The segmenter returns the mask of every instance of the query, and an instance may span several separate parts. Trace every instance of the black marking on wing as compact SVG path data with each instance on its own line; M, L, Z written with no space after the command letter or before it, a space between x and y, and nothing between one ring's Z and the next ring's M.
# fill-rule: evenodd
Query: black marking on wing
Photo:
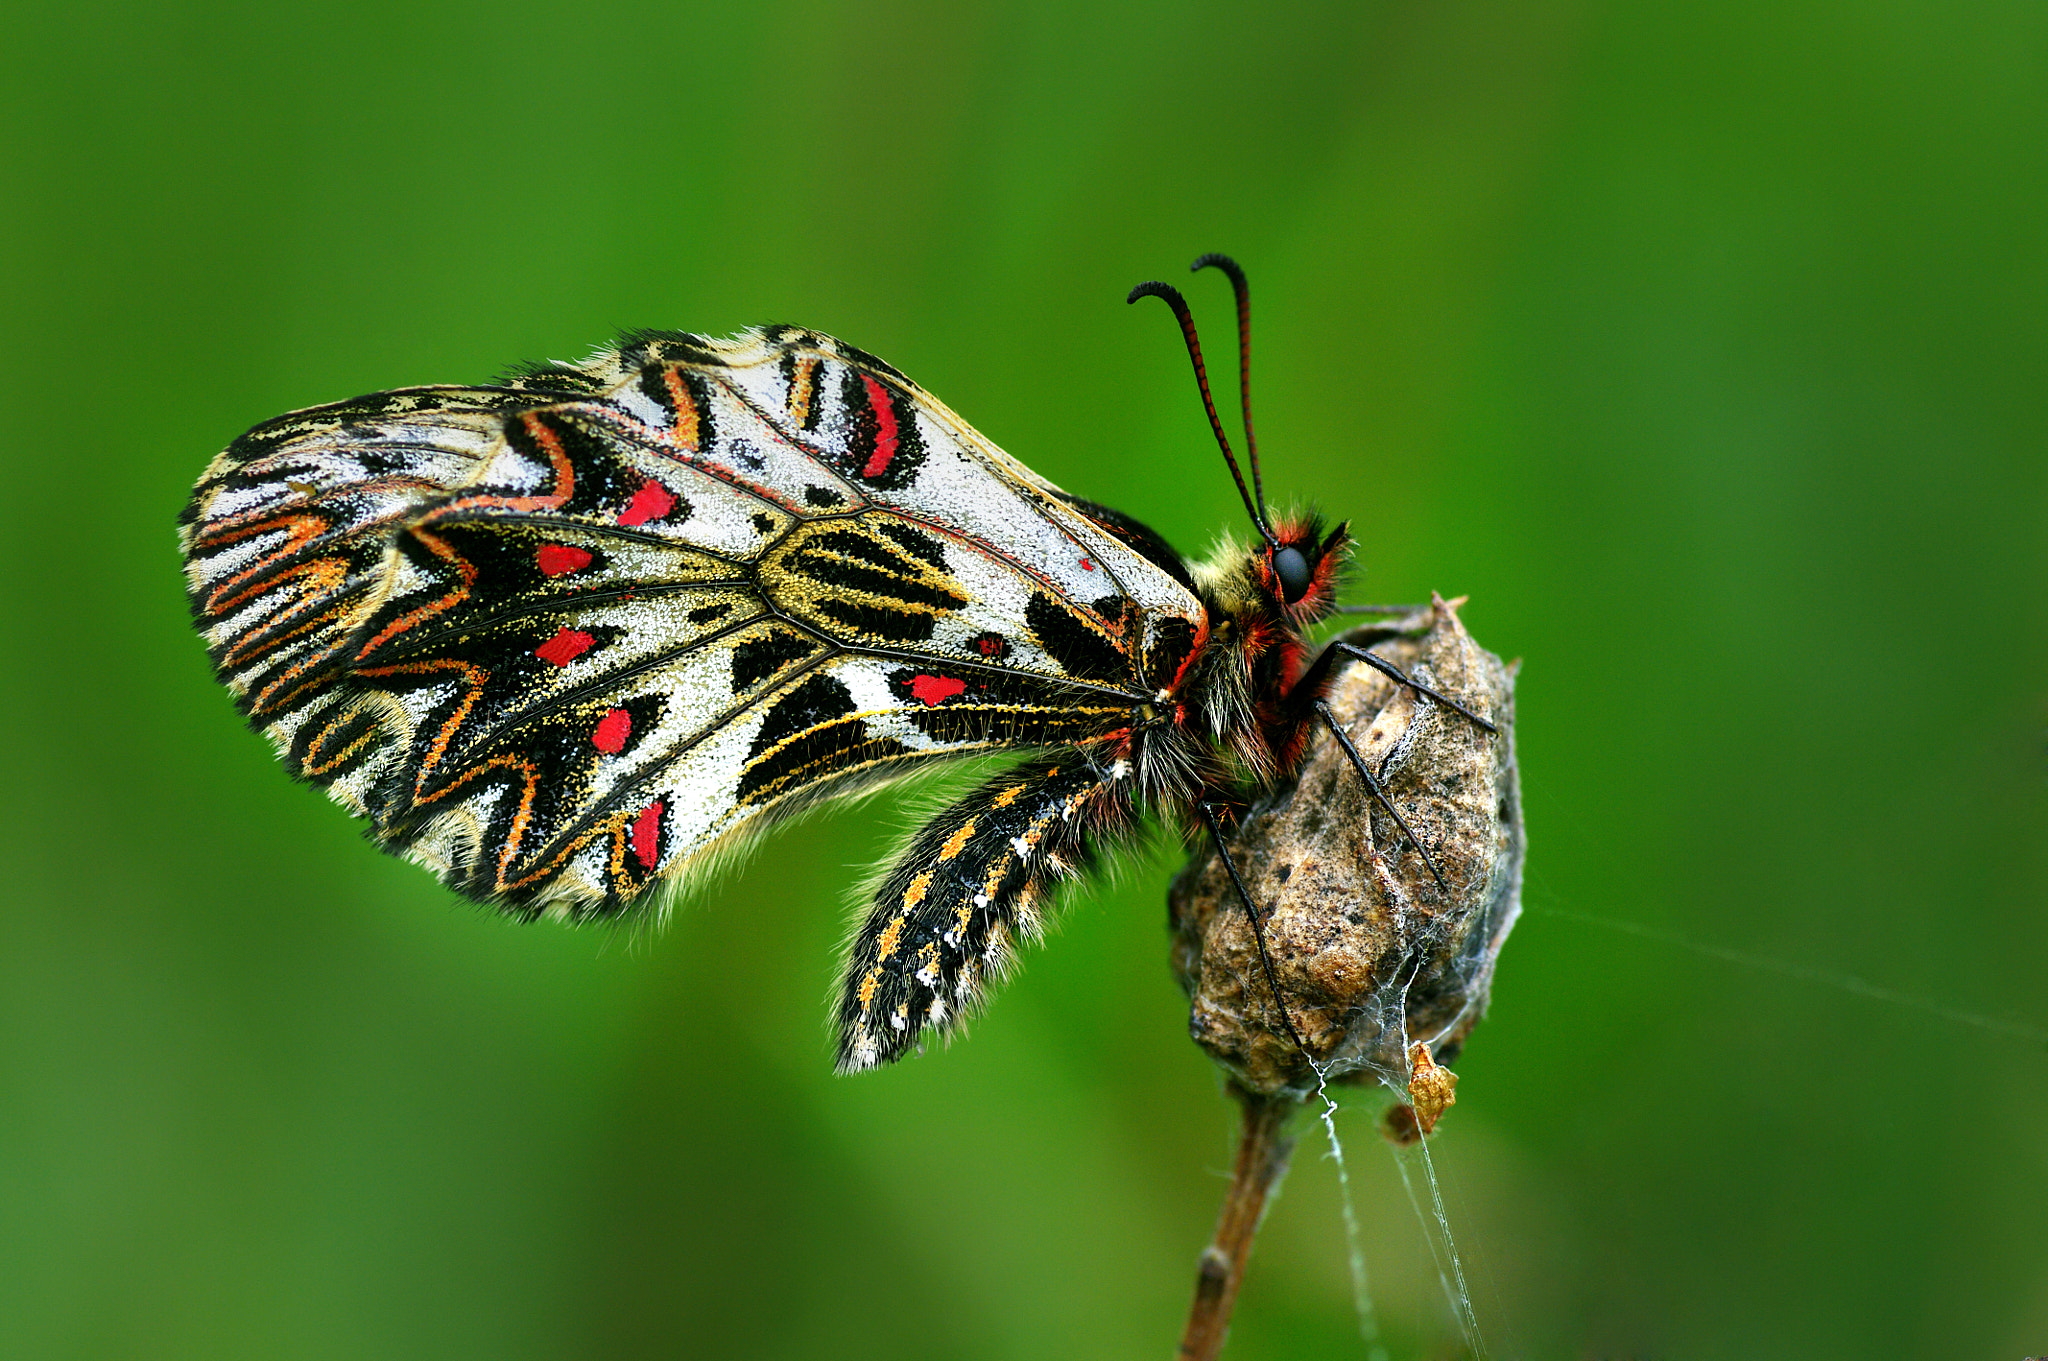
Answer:
M287 762L309 779L327 782L352 774L389 745L389 735L373 713L344 708L341 712L319 715L301 726L287 750Z
M937 619L933 614L899 609L833 596L820 602L816 611L851 630L859 638L883 645L909 646L930 641L935 631Z
M1070 689L1029 674L939 665L903 665L886 674L891 694L906 705L908 721L930 738L945 745L996 745L1039 746L1084 741L1121 722L1126 711L1125 702L1110 696L1078 696ZM959 681L963 689L935 704L925 698L934 693L927 685L920 695L920 680Z
M629 370L648 365L683 363L717 368L725 365L724 357L714 342L694 333L653 329L636 329L622 333L618 346L618 367Z
M874 540L862 534L848 532L813 536L804 549L791 555L789 564L826 585L910 605L922 605L937 611L957 610L969 603L963 595L900 572L898 563L881 550ZM827 549L845 556L837 560L813 549Z
M511 367L496 381L499 385L557 400L575 400L600 394L604 388L600 379L583 368L558 361L529 361Z
M832 459L836 469L856 483L885 491L899 491L911 484L928 456L917 424L914 403L896 388L849 366L840 368L840 401L845 443ZM884 428L883 412L887 415L888 430Z
M1126 682L1133 671L1130 659L1114 642L1087 626L1073 613L1042 592L1034 592L1027 605L1027 621L1035 638L1047 654L1066 671L1078 677L1112 683Z
M871 736L845 684L833 676L814 673L803 680L770 707L751 747L735 793L740 804L764 802L778 794L812 782L824 774L911 753L893 738Z
M717 419L714 413L710 383L704 375L690 369L676 366L650 365L639 370L636 384L640 392L659 407L671 430L681 428L688 436L692 446L699 450L711 447L718 437ZM684 397L692 404L686 418L679 407L676 394L670 386L671 376L683 387Z
M837 342L840 353L856 363L907 384L911 381L897 369L871 353L843 341Z
M1157 621L1154 625L1144 659L1144 673L1147 685L1155 691L1169 688L1193 649L1196 636L1195 625L1179 616L1169 616Z
M942 572L947 570L948 566L941 543L935 536L898 521L884 521L879 527L880 531L907 552Z
M810 635L779 624L769 632L741 643L734 648L732 667L732 689L736 695L752 688L792 664L816 655L823 645Z
M396 418L439 415L492 414L527 410L546 402L532 392L503 387L420 386L373 393L290 413L255 426L231 443L214 470L201 479L179 522L184 525L195 523L214 490L252 487L274 479L274 469L255 466L264 456L298 439L337 432L351 425L369 425Z

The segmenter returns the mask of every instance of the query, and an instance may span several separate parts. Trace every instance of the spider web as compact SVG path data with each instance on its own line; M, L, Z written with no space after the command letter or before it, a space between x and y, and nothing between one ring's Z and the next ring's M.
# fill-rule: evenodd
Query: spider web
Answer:
M1538 882L1533 897L1549 900L1522 904L1539 917L1573 922L1650 942L1745 970L1821 987L2048 1050L2048 1027L2026 1020L1974 1012L1928 996L1878 983L1847 971L1741 950L1627 919L1587 912L1560 904L1554 891ZM1457 1244L1428 1136L1406 1148L1388 1147L1466 1352L1483 1361L1488 1355L1465 1263ZM1330 1092L1327 1079L1336 1075L1317 1070L1325 1080L1313 1094L1322 1104L1317 1114L1329 1144L1326 1156L1336 1168L1355 1310L1366 1361L1388 1361L1389 1355L1369 1286L1368 1269L1345 1150L1335 1119L1341 1108ZM1405 1020L1411 1013L1413 974L1390 981L1374 994L1372 1005L1390 1030L1398 1027L1404 1054L1411 1042ZM1385 1046L1362 1066L1397 1103L1408 1102L1407 1073L1386 1060L1392 1046ZM1469 997L1487 997L1494 954L1460 955L1457 986ZM1430 1046L1458 1027L1466 1013L1462 1010L1422 1041Z

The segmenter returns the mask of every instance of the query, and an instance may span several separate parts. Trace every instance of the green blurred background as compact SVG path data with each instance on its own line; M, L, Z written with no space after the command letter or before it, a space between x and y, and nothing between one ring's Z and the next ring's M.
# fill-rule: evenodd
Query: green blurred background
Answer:
M1524 665L1520 740L1533 849L1525 915L1433 1152L1487 1352L1495 1357L2012 1358L2048 1349L2048 786L2048 268L2048 8L2024 3L1370 3L1249 18L1244 7L373 4L9 7L0 121L0 375L8 413L0 983L0 1354L28 1357L1166 1357L1222 1192L1234 1121L1166 970L1164 850L1087 893L967 1042L860 1080L833 1078L824 1020L846 885L898 835L905 813L885 800L803 824L652 941L492 920L371 846L240 726L187 627L171 524L194 476L243 427L289 408L417 381L480 381L519 358L578 356L620 327L808 323L885 355L1053 481L1136 514L1189 552L1239 520L1164 309L1120 301L1141 278L1181 281L1214 335L1227 336L1227 288L1183 273L1198 251L1235 252L1257 289L1259 412L1271 483L1355 519L1368 598L1466 592L1476 636ZM1230 1357L1361 1357L1334 1170L1311 1134L1256 1251ZM1363 1102L1342 1118L1381 1328L1395 1361L1462 1353L1422 1228Z

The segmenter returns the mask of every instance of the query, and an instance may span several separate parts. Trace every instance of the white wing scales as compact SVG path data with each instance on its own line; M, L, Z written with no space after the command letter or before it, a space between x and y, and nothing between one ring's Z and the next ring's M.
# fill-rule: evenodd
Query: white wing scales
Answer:
M1116 728L1153 685L1149 641L1167 624L1198 630L1201 608L1183 582L1087 516L887 366L818 334L776 327L724 341L661 335L492 389L418 388L297 413L251 431L216 461L196 490L183 530L195 614L223 679L294 769L376 824L380 838L466 891L523 913L612 911L805 802L942 757L995 748L1085 744Z

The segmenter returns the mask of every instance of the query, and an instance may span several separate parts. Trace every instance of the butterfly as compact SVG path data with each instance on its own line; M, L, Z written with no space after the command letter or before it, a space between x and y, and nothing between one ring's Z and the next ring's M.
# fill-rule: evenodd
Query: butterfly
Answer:
M810 329L768 325L723 340L676 332L635 332L584 362L529 365L493 385L402 388L278 416L237 438L201 477L179 524L193 614L219 678L290 770L369 823L374 838L467 895L525 919L648 916L802 809L967 756L1020 756L929 819L881 873L848 950L837 1007L839 1068L852 1071L895 1060L976 1009L1024 941L1041 935L1056 887L1139 835L1146 814L1211 838L1299 763L1316 724L1337 727L1321 697L1336 664L1353 655L1490 729L1491 725L1358 646L1337 641L1312 658L1308 630L1332 613L1350 534L1309 514L1268 516L1249 411L1249 287L1234 261L1207 255L1236 290L1248 486L1212 400L1192 315L1177 289L1147 282L1129 296L1164 298L1179 321L1212 429L1257 534L1193 565L1133 518L1062 491L996 447L935 398L876 356ZM1367 766L1357 770L1399 821Z

